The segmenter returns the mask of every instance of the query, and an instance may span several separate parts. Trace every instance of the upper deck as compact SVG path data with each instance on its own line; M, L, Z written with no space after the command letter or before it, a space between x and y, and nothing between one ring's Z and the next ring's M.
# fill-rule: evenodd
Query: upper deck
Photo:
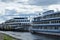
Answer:
M47 11L46 13L40 16L34 18L34 21L33 19L32 23L37 24L51 24L54 23L52 24L56 23L60 23L60 12L51 12L48 14L47 15ZM45 16L45 14L46 14L46 15Z
M53 12L50 11L42 13L42 15L37 17L35 17L33 21L37 21L46 20L53 20L60 19L60 12L56 12L52 11ZM49 14L49 12L50 12L50 13Z

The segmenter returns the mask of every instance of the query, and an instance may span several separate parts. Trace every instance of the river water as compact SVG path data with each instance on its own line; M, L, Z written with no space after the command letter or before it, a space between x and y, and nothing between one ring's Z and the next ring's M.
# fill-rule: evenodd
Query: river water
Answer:
M45 35L41 35L33 34L34 40L60 40L60 37L56 36Z
M10 35L14 35L12 36L21 40L60 40L60 37L55 36L43 35L37 34L33 34L29 32L6 32L8 31L4 32L9 34Z

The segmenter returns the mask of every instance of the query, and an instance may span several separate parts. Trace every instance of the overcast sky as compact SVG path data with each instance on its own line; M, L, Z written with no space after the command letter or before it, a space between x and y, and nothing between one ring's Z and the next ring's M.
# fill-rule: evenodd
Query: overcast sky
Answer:
M44 9L50 10L51 9L56 10L56 9L60 10L60 0L0 0L0 23L5 21L5 20L13 18L13 16L6 16L9 15L18 15L23 13L27 14L31 14L34 13L32 14L36 13L34 14L44 11Z

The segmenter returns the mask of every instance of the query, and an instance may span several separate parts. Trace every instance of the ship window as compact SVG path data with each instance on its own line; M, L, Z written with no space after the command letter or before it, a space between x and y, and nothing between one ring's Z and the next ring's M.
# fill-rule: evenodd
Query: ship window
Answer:
M50 26L48 26L48 29L52 29L52 27Z
M60 13L56 13L56 14L47 15L42 18L51 18L56 17L60 17Z
M60 23L60 20L56 20L55 24L56 23Z
M59 22L60 24L60 19Z
M47 28L48 29L49 29L48 25Z
M39 26L33 26L34 29L39 29Z
M56 15L58 16L56 17L60 17L60 13Z
M35 21L37 21L36 17L34 20Z
M55 29L58 29L57 25L56 27L55 25Z
M58 28L60 29L60 25Z
M42 26L40 26L39 29L42 29Z
M52 29L56 28L52 26Z
M54 20L50 21L53 23L56 21Z
M44 29L47 29L47 27L44 27Z

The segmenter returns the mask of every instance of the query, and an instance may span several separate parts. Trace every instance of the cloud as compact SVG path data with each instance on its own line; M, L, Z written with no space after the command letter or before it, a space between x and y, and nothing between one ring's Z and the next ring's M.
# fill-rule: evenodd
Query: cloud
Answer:
M24 13L25 16L30 15L28 14L32 15L29 13L34 13L36 11L42 11L42 10L41 6L39 6L27 5L16 3L10 3L0 2L0 21L4 21L5 19L5 21L12 18L16 17L16 16L10 16L12 15L21 15L19 14L23 15ZM23 14L21 14L22 12ZM26 13L27 15L25 15ZM9 16L7 16L8 14ZM20 16L17 16L18 17Z
M60 0L0 0L0 21L4 21L4 20L7 20L12 18L21 16L21 15L24 16L25 15L25 16L28 16L28 15L34 15L34 14L37 14L43 11L44 8L45 9L46 8L46 9L55 9L56 7L57 6L58 9L60 6L57 5L55 5L55 7L54 7L54 4L59 4L60 5L59 3L60 3ZM18 15L16 16L16 15ZM1 17L3 17L1 18ZM25 14L26 14L26 15Z
M49 5L56 4L60 3L60 0L30 0L29 3L30 5L34 5L43 6Z
M23 5L22 4L18 4L18 3L8 3L8 4L7 3L0 3L0 10L1 10L1 13L3 12L4 15L7 14L8 11L10 14L13 13L14 10L18 13L18 12L35 12L35 11L42 11L43 10L41 6ZM6 9L8 9L6 10ZM10 12L9 11L10 11ZM12 12L11 12L12 11Z
M60 4L54 4L56 5L52 5L48 6L48 9L58 11L60 11Z
M28 4L28 1L30 0L0 0L0 2L9 3L15 3L24 4Z

